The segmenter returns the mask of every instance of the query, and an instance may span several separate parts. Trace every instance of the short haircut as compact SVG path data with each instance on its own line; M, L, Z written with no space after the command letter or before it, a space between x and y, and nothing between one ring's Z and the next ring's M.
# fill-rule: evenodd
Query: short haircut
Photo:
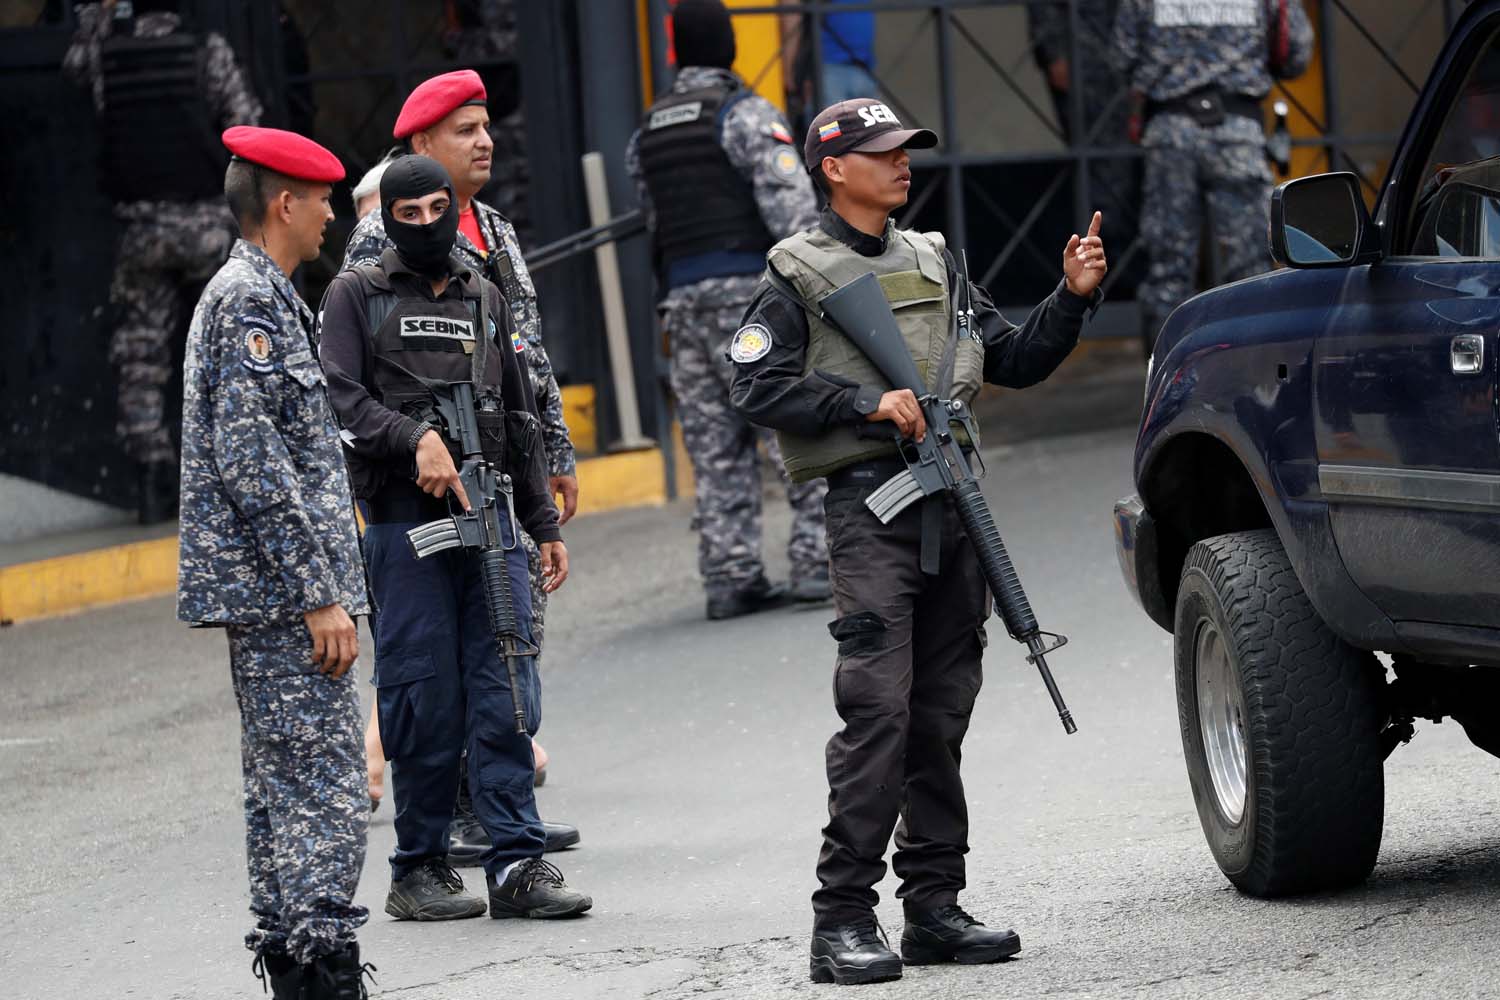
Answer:
M298 197L304 196L309 185L305 182L237 157L231 160L225 174L225 195L230 209L243 233L247 228L263 224L266 218L269 202L283 191L289 191Z

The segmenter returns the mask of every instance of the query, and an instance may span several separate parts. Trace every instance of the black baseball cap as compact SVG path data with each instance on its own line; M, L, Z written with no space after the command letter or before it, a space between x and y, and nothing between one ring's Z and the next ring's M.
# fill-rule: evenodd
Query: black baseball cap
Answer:
M934 148L938 143L938 137L930 129L906 129L891 109L881 101L870 98L858 98L837 103L821 111L810 124L805 142L804 157L810 174L819 172L824 157L845 155L850 152L884 152L901 147L917 149Z

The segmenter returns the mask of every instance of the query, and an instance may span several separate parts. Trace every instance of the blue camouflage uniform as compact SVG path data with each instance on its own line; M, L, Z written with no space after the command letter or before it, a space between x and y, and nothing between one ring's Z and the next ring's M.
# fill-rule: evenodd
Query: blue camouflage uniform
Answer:
M538 296L521 252L515 228L499 211L476 200L471 201L480 230L490 248L488 252L479 249L461 230L453 247L459 261L496 283L511 311L513 323L526 342L525 355L536 405L541 417L541 430L548 476L576 476L576 455L564 418L560 388L542 340ZM360 265L377 265L384 250L394 245L385 232L380 211L367 213L350 235L341 271ZM543 646L545 612L549 596L542 587L539 550L533 537L522 530L521 541L528 556L534 641Z
M343 950L368 915L353 899L363 864L369 807L355 671L335 679L317 671L304 613L338 602L352 616L369 612L347 475L321 369L309 339L313 318L288 279L262 249L240 238L198 302L188 336L184 368L178 618L193 625L224 627L228 637L231 677L239 709L252 914L259 922L246 941L250 948L285 950L300 964Z
M762 491L757 442L762 444L779 470L783 465L773 433L750 423L730 403L729 388L735 371L727 350L759 283L764 259L762 252L748 273L721 273L669 287L657 307L671 346L670 379L687 450L694 467L700 575L708 592L735 591L763 574L761 498ZM752 93L725 106L719 140L729 162L749 184L760 219L774 242L813 225L819 215L816 196L781 113L765 99ZM826 575L828 556L823 514L824 482L792 483L782 474L793 517L788 554L793 579ZM670 91L675 94L714 88L741 88L745 82L730 70L690 65L679 72ZM639 129L628 142L624 161L652 229L656 229L656 212L642 166Z
M1271 176L1264 150L1264 131L1259 109L1225 114L1218 124L1205 124L1183 109L1181 102L1213 91L1232 103L1259 100L1269 92L1274 78L1269 61L1272 15L1278 13L1278 0L1120 0L1113 33L1115 63L1133 91L1144 98L1148 119L1141 141L1146 150L1142 236L1151 256L1148 276L1140 291L1146 333L1153 339L1169 313L1194 292L1199 236L1206 212L1213 239L1214 282L1239 280L1268 268L1267 231ZM1286 55L1275 76L1289 79L1304 72L1312 55L1313 33L1301 0L1286 3Z

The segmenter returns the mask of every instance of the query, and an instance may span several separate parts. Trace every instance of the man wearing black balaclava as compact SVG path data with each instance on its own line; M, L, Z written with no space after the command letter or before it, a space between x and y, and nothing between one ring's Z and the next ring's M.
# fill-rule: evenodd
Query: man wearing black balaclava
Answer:
M763 270L766 252L775 242L813 224L818 210L813 189L781 113L731 70L736 45L729 13L720 0L680 0L673 12L673 39L679 72L671 88L649 110L626 150L626 163L651 226L661 320L671 342L671 384L695 478L700 571L708 619L723 619L769 609L792 599L815 602L830 598L822 500L826 491L822 480L786 486L793 517L789 549L790 586L767 580L761 552L761 484L756 441L763 442L780 467L775 437L755 428L731 407L728 392L732 369L726 352Z
M513 692L490 630L478 556L474 549L453 549L418 561L406 543L407 530L477 503L460 485L451 430L443 424L430 384L475 381L476 417L487 460L514 481L515 514L540 547L543 571L553 589L567 577L568 564L536 434L539 418L522 354L525 347L499 289L452 255L460 216L451 179L436 159L407 155L389 165L380 181L382 224L394 243L375 264L353 267L334 278L322 305L319 349L356 496L366 503L365 555L375 605L377 707L384 750L391 763L397 842L385 911L398 919L439 920L481 916L487 909L446 862L459 756L468 747L466 777L474 809L492 844L484 856L491 916L561 917L578 915L591 907L591 899L568 888L556 868L541 859L545 835L535 806L531 739L514 731L514 694L533 732L540 717L539 677L531 657L520 658L519 691ZM526 553L517 546L508 553L507 567L523 633L531 624Z

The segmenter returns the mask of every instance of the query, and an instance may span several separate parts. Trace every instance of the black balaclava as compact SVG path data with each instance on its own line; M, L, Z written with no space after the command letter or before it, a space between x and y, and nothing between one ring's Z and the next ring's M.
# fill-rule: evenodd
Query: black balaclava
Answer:
M721 0L680 0L672 14L673 42L679 68L693 66L713 67L728 69L732 66L736 53L736 43L730 16Z
M442 165L428 157L413 154L400 157L389 165L382 176L379 187L382 218L386 232L391 239L402 262L418 274L435 279L450 275L449 258L454 246L459 224L459 211L451 180ZM444 188L451 198L446 212L434 222L423 225L400 222L393 215L390 208L396 200L422 197Z

